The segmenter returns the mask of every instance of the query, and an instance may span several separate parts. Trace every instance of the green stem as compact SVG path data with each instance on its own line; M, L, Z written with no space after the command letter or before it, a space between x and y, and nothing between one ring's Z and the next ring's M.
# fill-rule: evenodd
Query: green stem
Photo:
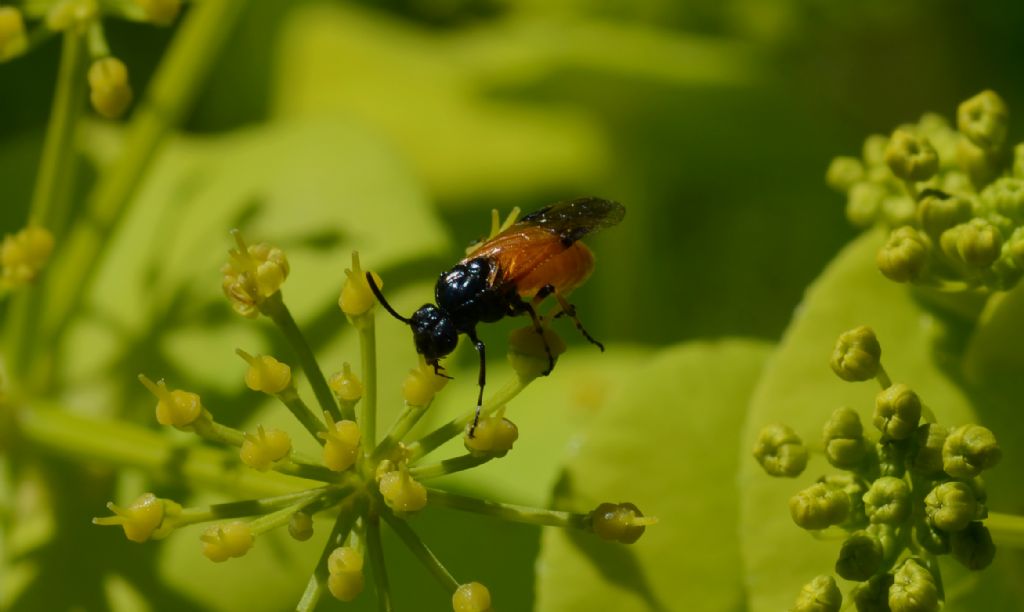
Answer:
M273 497L245 500L211 505L204 508L187 508L183 510L180 516L174 519L175 526L181 526L222 519L264 515L286 508L312 497L311 503L324 496L330 489L326 487L321 487Z
M379 612L392 612L393 608L383 550L381 540L379 518L375 516L370 516L367 521L366 529L367 551L372 566L377 595Z
M1001 546L1005 546L1017 549L1024 549L1024 516L994 512L990 512L984 523L989 530L994 540Z
M330 555L336 548L343 545L359 514L358 495L352 494L341 503L340 511L330 534L326 541L323 549L304 592L296 606L296 612L313 612L317 605L326 587L329 571L327 562Z
M474 498L435 489L428 488L428 499L431 503L459 510L472 512L511 521L539 525L562 527L570 527L589 530L588 514L575 513L535 508L502 503Z
M306 507L324 497L327 493L327 489L315 489L307 495L307 496L296 503L271 513L262 516L250 522L249 526L253 535L258 535L287 524L295 513L301 511Z
M886 371L883 367L881 363L879 363L875 378L880 385L883 390L887 389L892 386L892 382L889 376Z
M409 469L410 475L418 481L447 475L472 468L484 464L495 457L492 455L477 455L468 454L443 460L437 463L426 465L413 467Z
M103 172L87 198L82 222L74 225L58 252L46 281L47 307L43 315L45 337L32 337L37 346L52 346L75 314L81 312L81 305L99 259L108 244L112 233L136 192L157 151L170 133L180 125L212 68L246 0L218 0L198 3L188 11L149 86L145 96L138 105L126 130L124 146L120 156L110 169Z
M404 409L395 421L384 438L373 452L371 456L373 460L378 460L384 457L404 438L426 412L429 406L423 407L409 405L407 402Z
M61 239L66 224L71 194L75 177L75 159L73 141L78 120L81 114L86 87L84 46L81 33L71 27L64 35L55 93L29 213L29 223L49 229L57 240ZM10 364L17 381L22 383L32 361L32 352L39 344L37 334L44 290L36 283L14 297L10 306L5 333Z
M361 430L367 456L376 446L377 383L376 357L375 319L371 310L367 315L362 316L356 326L358 330L364 394L361 400L358 422Z
M408 445L407 450L410 461L414 461L434 450L452 438L463 433L466 428L474 419L476 410L474 409L459 417L453 419L440 427L429 433L419 440ZM480 412L481 417L488 416L517 396L528 385L518 377L514 377L484 402Z
M457 581L434 554L405 521L400 519L389 512L385 512L382 517L416 557L449 593L453 593L461 586Z
M270 317L277 326L291 346L322 410L328 412L335 421L341 420L341 415L332 393L322 372L311 347L302 333L283 300L282 293L278 291L264 300L260 308L261 312Z
M289 410L303 426L322 446L326 442L317 434L324 433L328 430L322 419L315 415L305 402L302 400L294 386L290 386L276 396Z
M214 421L207 412L193 423L193 430L199 436L209 441L230 446L241 447L245 440L245 434L241 431Z

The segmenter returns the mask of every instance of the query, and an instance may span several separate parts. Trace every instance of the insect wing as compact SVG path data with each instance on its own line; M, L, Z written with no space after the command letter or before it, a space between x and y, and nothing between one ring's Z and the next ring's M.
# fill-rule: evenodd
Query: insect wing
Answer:
M555 234L568 246L590 233L622 222L625 212L624 207L617 202L594 197L586 197L556 203L545 207L523 217L506 232L513 232L524 225L543 228Z

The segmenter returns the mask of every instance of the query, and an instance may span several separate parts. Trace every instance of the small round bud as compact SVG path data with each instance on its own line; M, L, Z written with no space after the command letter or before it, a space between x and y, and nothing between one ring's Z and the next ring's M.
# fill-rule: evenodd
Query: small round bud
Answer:
M893 574L885 573L872 577L865 582L853 587L850 592L850 597L855 605L857 612L890 612L888 600L889 590L893 583Z
M970 178L972 185L980 189L999 176L1002 171L1002 164L997 154L979 147L965 137L958 139L956 147L956 160L959 167L965 170Z
M233 557L240 557L246 554L253 545L254 537L248 524L240 521L234 521L229 523L209 527L201 534L200 539L203 544L202 552L210 561L221 562Z
M566 348L565 343L556 332L549 327L543 327L543 339L531 325L513 330L509 336L508 359L516 373L521 380L531 380L543 374L548 373L551 365L545 343L553 359L557 361L558 356L565 352Z
M997 464L1001 458L1001 451L994 435L989 429L979 425L970 424L959 427L953 430L945 440L942 453L944 472L955 478L970 478Z
M328 569L329 573L328 588L334 597L345 602L351 602L363 591L364 585L363 565L364 561L362 553L348 545L334 549L328 559Z
M842 524L848 517L851 506L849 496L842 490L831 488L822 483L816 483L793 496L789 501L789 508L793 521L802 528L809 530L821 530L833 525Z
M236 242L236 247L229 250L229 260L221 269L222 277L222 289L235 311L244 317L255 318L259 313L259 307L265 299L278 292L291 270L285 254L281 249L265 243L248 246L238 230L234 230L232 234Z
M172 24L179 14L181 6L181 0L134 0L135 4L142 8L147 20L151 23L161 26L166 26Z
M485 586L478 582L470 582L472 583L463 584L458 587L452 597L452 606L454 612L491 612L491 597L489 591Z
M943 232L940 238L940 245L944 253L951 258L973 268L986 268L994 263L1000 257L1003 241L999 229L990 220L979 218L973 218L969 222L959 224Z
M928 476L935 476L943 473L943 466L942 451L945 440L949 433L949 428L936 423L927 423L919 426L911 438L911 444L908 454L908 465L915 472Z
M895 440L902 440L913 434L917 428L921 413L921 404L917 394L904 384L895 384L880 392L876 397L876 403L873 420L875 427L886 436Z
M831 576L822 575L816 577L810 582L803 586L791 611L796 612L839 612L842 606L842 595L835 581Z
M961 103L958 108L957 115L957 127L973 144L986 151L999 151L1004 147L1007 135L1009 112L1005 102L993 90L986 90Z
M950 552L951 548L949 534L935 527L926 520L922 519L915 521L913 534L916 542L924 549L936 555L946 554Z
M341 310L350 318L365 315L376 303L376 298L370 287L365 274L360 264L358 252L352 251L351 269L345 269L346 280L343 286L338 303ZM383 283L378 274L371 273L377 287L382 289Z
M904 195L895 196L891 195L882 199L881 208L882 216L885 222L891 227L899 227L907 225L912 225L916 220L916 205L913 199Z
M899 478L887 476L883 476L874 481L863 498L866 512L871 523L894 525L902 524L910 516L911 508L911 497L909 487L905 481Z
M928 262L930 243L927 236L908 225L899 227L892 231L887 242L878 252L876 258L876 263L880 271L889 279L898 282L908 282L917 280L923 277Z
M93 519L93 524L100 525L117 525L121 526L128 540L139 543L147 541L152 538L158 538L165 537L173 528L173 522L168 520L180 514L182 509L180 505L170 500L158 498L153 493L145 493L128 506L123 508L108 501L107 508L115 515L108 517L98 517Z
M655 524L658 520L653 517L645 517L638 507L631 503L627 502L616 504L606 502L601 504L594 510L589 515L593 532L603 539L628 544L635 543L644 533L647 526Z
M162 425L168 425L180 428L184 428L192 424L203 414L204 410L200 398L197 394L181 390L169 391L163 380L153 383L147 376L139 374L139 380L158 400L155 412L157 421Z
M432 365L428 365L420 356L418 367L411 369L403 382L402 392L404 400L411 406L426 407L431 403L434 397L449 382L447 378L436 373Z
M925 498L925 513L928 520L933 526L947 532L953 532L960 531L977 518L979 509L977 501L971 488L963 482L953 481L940 484L931 490Z
M240 451L240 457L243 463L259 471L268 471L273 463L286 457L291 451L291 443L290 436L285 432L278 429L265 429L259 425L256 433L246 433Z
M291 385L291 370L289 366L268 355L264 355L253 357L243 354L250 366L245 375L245 383L249 389L272 395L280 393Z
M343 370L332 375L328 383L330 387L338 399L350 403L354 403L361 399L363 392L363 386L360 380L351 370L350 366L347 362L343 364Z
M93 62L88 71L87 78L90 90L90 100L95 111L104 118L113 119L121 117L130 105L134 96L129 82L127 68L122 61L114 57L104 57Z
M861 581L867 580L881 568L883 560L883 552L882 545L878 538L869 532L862 530L852 534L843 542L835 568L837 574L846 580Z
M517 426L511 421L499 414L481 419L471 438L469 434L473 423L467 424L463 437L463 441L467 450L474 454L504 456L513 446L519 435Z
M881 134L872 134L865 139L862 149L862 156L865 162L868 167L881 166L885 166L885 152L889 142L889 138Z
M987 210L996 212L1018 222L1024 221L1024 178L1010 177L1004 177L996 180L983 189L980 195L981 203Z
M938 169L939 161L937 153L927 138L899 128L893 134L885 151L885 162L896 177L908 181L925 181L932 177Z
M405 513L417 512L427 504L427 492L425 487L410 476L407 469L403 468L395 471L388 472L381 477L379 484L379 490L387 505L396 512Z
M939 595L934 578L929 571L913 559L907 559L893 575L893 584L889 590L889 596L888 601L891 612L934 612L940 609Z
M1004 243L1002 251L1002 257L1012 263L1012 265L1018 269L1024 269L1024 225L1015 229L1008 240Z
M832 369L841 379L851 382L870 380L877 374L880 362L881 347L872 329L866 326L861 326L842 333L838 338L830 359L830 365Z
M28 43L22 13L17 8L3 5L0 9L0 61L13 57L25 51Z
M863 496L867 489L865 481L851 473L840 473L823 476L816 481L830 488L842 491L848 496L850 503L850 509L846 518L840 526L847 530L852 531L868 526L868 521L863 502Z
M859 159L852 157L844 156L840 156L833 159L830 164L826 173L826 183L835 190L841 192L846 192L857 183L864 179L864 169L863 165Z
M848 190L845 212L848 221L856 227L869 227L874 224L880 213L883 201L888 194L888 190L883 186L874 182L863 181L855 184Z
M888 439L879 442L875 445L876 457L879 475L901 478L905 475L906 467L907 445L899 441Z
M959 562L972 571L976 571L984 569L990 565L994 559L996 549L989 530L980 522L975 521L968 524L966 528L951 534L950 539L952 555Z
M349 420L334 422L328 413L324 413L328 426L327 431L316 434L326 442L323 448L323 462L330 470L339 472L347 470L354 464L358 454L361 437L361 432L356 422Z
M299 541L305 541L311 538L314 532L313 520L309 513L301 511L293 513L288 524L288 531L291 537Z
M822 430L826 457L832 466L842 469L851 469L857 466L863 461L865 454L865 445L863 435L863 428L858 414L852 408L843 407L834 411Z
M0 247L0 279L9 286L19 286L24 285L34 280L47 263L54 247L54 237L46 228L35 226L29 226L12 235L6 235Z
M916 213L917 219L921 227L931 238L938 239L944 231L961 223L967 222L971 217L972 212L970 203L964 198L933 189L923 191L919 200Z
M97 19L100 8L95 0L61 0L51 4L45 16L45 23L47 28L53 31L64 31L72 27L84 30L88 24Z
M807 450L798 434L787 426L779 424L765 426L759 433L753 449L753 456L769 475L779 477L795 477L801 474L806 467L808 459Z

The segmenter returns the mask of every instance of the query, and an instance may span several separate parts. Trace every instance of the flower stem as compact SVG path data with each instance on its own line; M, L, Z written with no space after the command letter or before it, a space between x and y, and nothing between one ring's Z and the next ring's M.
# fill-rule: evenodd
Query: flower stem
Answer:
M589 530L588 515L568 512L534 508L478 499L436 489L428 488L428 498L429 502L454 509L472 512L511 521L540 525L575 528Z
M414 461L436 449L450 439L462 433L468 424L472 422L475 416L475 408L462 416L457 417L426 435L419 440L408 445L407 450L410 461ZM482 417L489 415L518 395L525 388L528 383L523 381L518 377L514 377L484 402L480 413Z
M322 410L327 412L336 420L341 420L341 415L332 393L323 374L312 350L284 302L281 292L279 291L265 299L261 306L261 311L272 319L293 349L299 361L300 366L308 379L317 400Z
M284 525L288 523L293 515L328 494L328 489L322 488L312 490L307 496L297 502L271 513L262 516L250 522L249 526L254 536Z
M205 414L194 422L193 427L196 434L205 439L213 442L236 447L241 447L245 440L245 434L241 431L231 427L218 423Z
M376 444L377 384L376 357L375 318L371 312L362 317L358 329L364 392L360 405L358 421L365 444L366 453L369 454Z
M892 382L889 376L883 367L881 363L879 363L875 378L880 385L883 390L887 389L892 386Z
M404 520L400 519L389 512L385 512L382 516L392 529L406 545L417 558L449 593L454 593L460 585L434 554Z
M352 494L341 503L340 511L330 534L326 541L323 549L304 592L296 606L296 612L312 612L316 608L326 586L329 572L327 562L330 555L337 547L342 546L360 513L358 495Z
M290 386L276 396L289 410L303 426L321 445L325 444L324 440L316 434L327 431L325 424L306 404L298 394L294 386Z
M1002 513L990 512L984 523L989 530L994 540L1001 546L1005 546L1017 549L1024 549L1024 516Z
M395 421L388 432L374 451L371 456L374 460L382 458L388 454L409 432L426 412L429 407L413 406L406 403L405 407L402 412Z
M392 612L393 610L386 567L384 560L383 551L381 540L379 518L371 515L366 522L366 533L367 549L373 570L378 602L378 611L383 612Z
M330 490L327 486L273 497L245 500L211 505L203 508L185 508L179 518L175 518L175 526L181 526L221 519L263 515L292 506L296 503L305 501L311 497L315 498L311 502L322 497Z
M472 468L484 464L495 457L492 455L477 455L468 454L443 460L437 463L413 467L409 469L410 475L418 481L447 475Z

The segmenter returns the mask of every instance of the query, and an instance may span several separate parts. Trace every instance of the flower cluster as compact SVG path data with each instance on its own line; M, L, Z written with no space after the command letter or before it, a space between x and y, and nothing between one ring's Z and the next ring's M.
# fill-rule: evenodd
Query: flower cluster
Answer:
M983 521L988 515L981 472L1000 462L1001 451L991 430L973 423L952 428L938 423L914 391L905 384L893 384L881 364L881 348L873 332L865 326L841 334L829 363L836 374L846 381L878 380L882 388L875 401L872 423L877 433L866 432L857 412L848 406L834 410L822 430L823 453L830 464L843 472L820 477L816 483L794 495L789 502L790 515L797 525L812 532L832 528L846 533L835 566L836 575L859 583L849 594L858 611L890 610L904 612L938 611L943 596L936 556L948 554L971 570L982 570L993 561L995 550L992 538ZM760 431L753 455L771 476L797 477L807 465L808 450L797 433L785 425L771 425ZM798 596L794 611L839 611L843 598L832 575L821 575L809 582Z
M121 526L129 540L139 542L166 537L178 528L199 523L212 523L200 536L202 554L216 563L245 555L268 530L285 526L295 540L312 538L314 514L333 515L335 524L297 609L312 610L326 591L341 601L353 601L364 589L364 560L371 569L382 609L391 609L379 529L382 519L427 567L449 593L454 611L484 612L491 609L491 592L478 582L456 580L405 520L430 504L495 516L507 520L580 529L610 541L633 544L654 521L631 503L603 503L587 514L515 506L428 487L427 481L501 458L512 450L520 431L506 416L508 403L547 367L549 356L534 327L512 333L510 358L516 376L484 402L477 427L472 431L475 409L414 440L410 433L448 381L420 358L402 385L405 408L384 436L376 436L376 360L373 295L355 253L338 304L360 337L361 376L348 363L327 379L285 304L281 290L290 270L283 250L266 244L248 246L236 230L228 263L223 268L223 289L235 312L248 318L267 316L279 327L314 392L318 410L312 410L294 386L291 366L272 356L236 351L249 367L243 376L248 389L273 397L290 411L321 447L319 457L305 457L294 449L289 433L260 425L247 432L221 424L195 392L174 389L140 374L140 379L156 398L156 421L230 448L244 465L258 471L275 471L304 479L308 486L284 495L189 508L147 492L126 508L108 504L114 515L95 519L96 524ZM423 459L447 441L461 434L466 453L431 463ZM549 329L543 331L559 351L565 347Z
M87 50L90 62L86 75L90 101L95 111L103 117L113 119L121 117L132 103L133 95L127 68L123 61L112 55L103 29L103 18L107 16L162 26L167 26L173 23L181 9L182 0L126 0L115 2L103 2L99 0L40 0L25 4L23 9L11 6L0 7L0 62L12 59L26 53L56 34L63 34L65 39L65 55L77 58L83 46ZM26 19L38 21L30 31L26 26Z
M830 186L847 195L846 215L853 224L863 227L880 225L890 229L890 237L877 254L877 266L891 280L935 287L943 290L1004 289L1014 286L1024 275L1024 142L1011 147L1008 137L1008 107L997 94L989 89L963 102L958 107L955 130L941 115L925 114L917 123L898 127L890 136L872 135L865 141L862 158L838 157L831 162L826 178Z
M47 263L54 248L54 237L47 229L36 226L29 226L12 235L5 236L0 246L0 290L16 288L32 282Z

